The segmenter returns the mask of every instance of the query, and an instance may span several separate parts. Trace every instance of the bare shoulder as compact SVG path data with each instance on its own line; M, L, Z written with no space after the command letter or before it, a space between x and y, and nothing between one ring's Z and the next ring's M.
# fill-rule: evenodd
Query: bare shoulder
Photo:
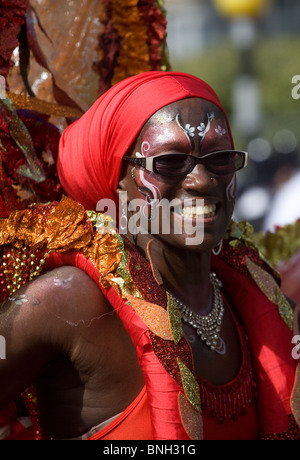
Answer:
M77 311L81 316L88 317L91 312L93 314L94 307L98 311L102 308L106 309L107 303L103 294L99 287L85 272L78 268L71 266L63 266L49 271L42 275L35 281L34 290L43 300L45 306L52 315L55 311L58 315L62 311L66 314L74 315L75 318Z
M48 271L36 279L28 283L9 297L0 307L0 333L7 338L16 353L21 349L37 347L42 344L55 347L63 351L64 346L71 343L76 330L69 325L83 324L91 320L96 314L100 315L111 308L98 285L85 273L77 267L65 266Z
M90 300L86 303L84 311L88 314L87 304L93 307L93 301L97 301L97 308L101 308L101 304L105 305L105 299L98 285L84 272L76 267L68 266L64 266L58 268L52 269L41 275L36 279L26 284L12 295L2 304L1 309L2 314L9 311L14 311L14 317L18 314L24 314L38 317L42 315L51 316L64 310L74 311L73 307L81 305L83 300Z
M6 359L0 361L0 406L10 401L40 375L45 365L58 356L67 356L71 359L75 349L79 349L80 341L84 333L87 337L87 327L96 315L100 316L111 309L98 285L93 281L82 270L72 267L61 267L47 272L30 282L8 297L6 301L0 305L0 334L6 341Z

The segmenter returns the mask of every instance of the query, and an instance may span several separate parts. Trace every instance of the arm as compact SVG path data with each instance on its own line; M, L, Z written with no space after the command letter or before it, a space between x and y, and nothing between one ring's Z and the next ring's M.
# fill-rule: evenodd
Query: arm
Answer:
M95 291L99 291L98 287L80 270L73 267L62 267L45 274L24 286L8 298L0 307L0 334L5 342L5 359L0 359L0 408L5 406L13 400L41 374L45 365L57 355L62 353L70 356L78 340L79 329L70 326L70 324L77 324L83 319L89 319L89 310L86 299L90 297L92 301Z

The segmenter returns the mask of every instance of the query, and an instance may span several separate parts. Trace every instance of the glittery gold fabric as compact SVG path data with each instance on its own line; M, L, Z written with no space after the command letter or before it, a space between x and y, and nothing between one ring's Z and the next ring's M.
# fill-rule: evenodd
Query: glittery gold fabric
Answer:
M11 100L13 104L16 109L26 109L35 111L45 115L49 115L53 116L69 118L79 118L84 113L78 109L62 105L59 105L55 103L42 100L35 97L31 97L19 94L8 92L7 97Z
M202 439L202 426L200 388L193 371L193 364L189 347L183 338L179 312L171 296L167 295L166 302L163 306L149 299L145 300L145 294L134 283L129 270L130 259L121 236L117 233L110 218L105 216L100 216L93 212L87 212L78 204L65 197L58 203L33 206L25 210L12 212L8 218L0 220L0 245L5 264L0 273L1 283L6 285L10 283L10 289L6 289L6 296L18 287L14 278L17 272L20 283L32 279L41 273L45 257L51 252L62 252L75 249L80 252L93 263L99 273L99 282L105 287L112 286L122 298L128 302L149 329L149 335L154 352L169 374L181 389L178 395L178 407L183 426L191 439ZM267 298L278 306L279 312L290 327L290 312L280 295L278 285L271 275L260 265L244 254L241 261L234 261L242 270L246 270ZM293 408L296 418L299 417L299 370L298 370L293 397ZM233 248L239 245L244 237L240 227L236 226L231 234L230 241ZM140 264L133 260L134 268L138 274ZM236 246L232 236L236 233ZM158 293L163 288L157 286ZM149 297L155 294L148 292Z
M281 227L276 228L274 232L265 232L267 233L260 232L253 234L252 237L261 254L274 266L277 266L279 262L287 261L300 250L300 219L295 222Z
M294 385L291 397L291 409L296 422L300 428L300 365L298 362L296 373Z
M291 331L293 326L293 311L289 303L281 291L278 285L272 276L268 272L264 270L253 262L251 260L249 257L246 257L246 264L249 271L253 279L260 289L270 301L278 306L279 313Z
M149 53L147 43L147 29L140 18L138 6L138 0L127 0L125 9L123 0L111 0L112 19L113 19L114 26L122 40L122 47L117 60L117 64L114 70L114 77L112 81L113 85L127 77L150 70L149 61Z
M8 252L15 251L30 251L33 257L36 251L41 251L41 260L45 252L64 252L70 250L80 250L86 258L90 259L99 272L101 284L105 287L112 285L123 298L128 293L139 298L139 294L126 267L127 261L122 239L115 231L111 231L111 219L104 218L100 227L94 232L93 224L97 225L97 220L91 221L81 205L64 196L59 203L33 206L24 210L18 210L11 213L8 218L0 220L0 246L7 247ZM40 273L42 268L37 259L37 265L36 276ZM25 277L23 281L28 281L29 277ZM17 269L20 269L16 264Z
M203 423L202 418L200 412L194 409L186 397L182 392L179 392L178 397L178 404L181 420L186 431L190 438L194 440L203 440Z
M182 329L181 316L178 307L178 305L174 298L168 293L167 294L167 306L170 324L171 329L174 342L175 342L177 345L180 340L182 336Z
M292 412L297 424L298 424L300 428L300 348L298 351L298 361L296 373L295 380L291 397L291 406ZM299 328L300 314L300 305L299 303L295 309L294 318L294 329L293 327L294 336L298 338L297 345L300 341L300 332Z
M82 207L66 197L65 197L55 206L42 205L11 213L9 217L0 221L0 245L11 244L16 247L29 246L33 251L47 244L48 250L64 251L70 249L80 249L86 246L91 240L92 228L89 224L85 213Z
M172 340L173 338L170 326L169 316L166 310L160 306L145 301L141 299L137 299L129 295L127 295L130 304L142 319L149 329L155 334L165 340Z
M42 271L49 254L54 251L66 251L70 249L81 249L92 242L92 227L82 207L65 197L59 203L52 205L41 205L22 210L11 212L8 218L0 220L0 246L2 265L0 269L1 296L2 301L10 294L27 282L37 277Z
M179 368L180 369L181 377L185 394L188 400L196 411L200 413L201 412L201 408L200 393L199 386L195 377L185 364L179 359L177 359Z

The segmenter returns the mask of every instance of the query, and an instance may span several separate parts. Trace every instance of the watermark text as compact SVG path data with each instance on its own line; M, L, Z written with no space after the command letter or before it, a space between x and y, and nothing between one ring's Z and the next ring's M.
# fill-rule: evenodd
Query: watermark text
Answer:
M294 75L292 78L292 84L295 85L292 89L292 97L295 101L296 100L300 99L300 75Z
M6 93L5 89L6 89L5 81L5 77L0 75L0 99L5 99L6 97Z
M300 335L294 335L292 339L292 343L295 344L295 345L292 350L292 355L293 359L297 360L300 359Z
M1 335L0 336L0 359L6 359L6 342L5 338Z
M174 199L170 201L166 199L154 199L149 201L138 198L127 201L127 192L120 192L119 197L119 211L117 216L116 204L113 200L107 199L98 200L96 211L100 213L111 217L113 222L118 222L118 230L120 234L125 234L129 233L132 235L142 234L161 235L184 235L186 245L198 245L203 242L204 234L204 217L213 217L215 210L215 205L209 206L205 204L203 199L185 200Z

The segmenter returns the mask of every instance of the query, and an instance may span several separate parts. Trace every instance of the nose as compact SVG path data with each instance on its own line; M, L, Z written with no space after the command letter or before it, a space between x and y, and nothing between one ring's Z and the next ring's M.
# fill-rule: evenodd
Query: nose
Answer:
M201 163L198 163L190 173L183 179L182 186L188 191L192 191L203 192L207 191L212 188L214 183L213 179L215 176L207 170L205 166Z

